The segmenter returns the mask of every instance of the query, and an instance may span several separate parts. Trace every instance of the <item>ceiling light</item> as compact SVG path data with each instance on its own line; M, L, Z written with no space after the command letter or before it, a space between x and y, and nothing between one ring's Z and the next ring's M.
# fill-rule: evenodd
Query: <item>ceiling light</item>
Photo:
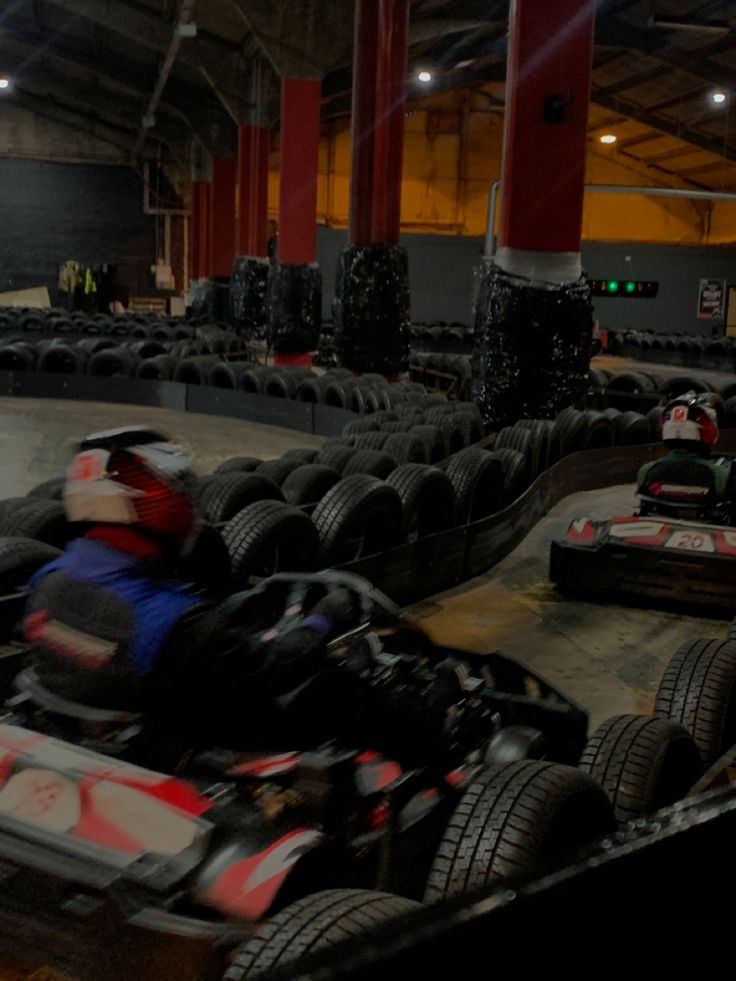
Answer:
M418 72L417 77L418 80L423 83L429 83L432 79L432 75L429 71L423 70Z
M599 137L601 143L608 144L613 144L617 141L617 137L613 134L605 134Z
M711 97L713 102L717 104L723 104L726 100L726 94L720 91L717 91L712 93Z
M0 89L7 89L9 86L9 80L6 78L0 78Z

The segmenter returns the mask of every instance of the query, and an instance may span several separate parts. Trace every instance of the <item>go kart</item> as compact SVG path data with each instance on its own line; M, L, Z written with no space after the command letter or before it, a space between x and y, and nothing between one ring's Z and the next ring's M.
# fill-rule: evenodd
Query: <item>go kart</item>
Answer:
M701 607L717 607L732 612L736 606L736 504L732 477L724 493L717 493L712 473L705 467L664 459L654 466L640 491L640 509L635 515L602 520L581 517L570 524L565 539L552 541L550 557L550 579L564 591L573 594L605 593L609 597L630 596L661 599ZM733 458L724 457L719 462L733 464Z
M31 968L51 964L78 979L166 978L237 981L276 961L280 951L311 949L309 918L317 911L343 936L377 918L399 915L423 898L441 898L474 883L470 870L457 885L469 835L481 833L467 822L463 802L472 794L477 822L479 780L492 764L531 768L514 792L523 804L524 786L543 778L565 807L558 827L551 818L555 804L539 814L550 834L535 828L535 838L562 852L609 829L610 807L601 790L571 765L577 762L586 738L587 714L536 674L499 652L480 654L438 646L399 618L392 603L358 577L330 572L313 575L278 575L223 604L223 615L253 631L274 623L289 631L318 598L337 585L356 596L356 626L329 645L328 655L375 686L423 701L448 669L456 679L457 698L446 714L447 767L407 770L366 746L350 747L331 743L272 754L220 748L182 759L175 773L153 772L135 761L136 736L146 719L82 706L57 698L42 687L21 644L0 648L0 693L6 703L0 726L0 957ZM459 851L448 863L448 848Z

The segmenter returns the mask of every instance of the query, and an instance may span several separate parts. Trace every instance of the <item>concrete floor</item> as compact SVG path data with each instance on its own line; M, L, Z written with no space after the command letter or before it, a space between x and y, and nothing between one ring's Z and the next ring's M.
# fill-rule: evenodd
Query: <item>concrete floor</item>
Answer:
M211 473L219 463L232 456L253 456L271 460L294 446L317 447L324 443L324 438L246 421L139 406L43 399L0 398L0 499L23 494L40 482L63 474L79 440L89 433L129 425L145 425L157 428L172 438L179 439L191 448L197 474Z

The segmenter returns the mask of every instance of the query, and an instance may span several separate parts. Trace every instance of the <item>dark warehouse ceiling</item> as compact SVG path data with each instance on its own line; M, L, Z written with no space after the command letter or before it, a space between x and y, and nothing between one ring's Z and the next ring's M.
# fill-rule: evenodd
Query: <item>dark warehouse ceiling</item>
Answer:
M236 121L251 118L254 64L261 63L261 90L266 92L265 123L274 124L279 110L275 70L324 77L325 112L333 115L349 111L353 0L6 0L0 11L0 75L12 79L5 97L41 116L90 132L131 154L152 155L161 143L181 162L190 160L193 139L215 155L234 152ZM736 65L736 3L685 0L600 0L598 5L591 119L591 133L615 126L619 139L616 149L652 167L702 187L736 186L736 114L731 106ZM508 3L489 0L416 0L412 4L410 65L433 70L433 90L504 81ZM711 97L715 89L725 92L727 101L717 106Z

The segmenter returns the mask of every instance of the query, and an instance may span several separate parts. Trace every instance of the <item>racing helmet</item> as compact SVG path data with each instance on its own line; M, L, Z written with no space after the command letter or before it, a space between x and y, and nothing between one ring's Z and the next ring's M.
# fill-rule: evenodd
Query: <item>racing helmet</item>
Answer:
M193 540L197 527L197 511L191 492L192 479L190 458L185 449L162 434L144 427L129 427L89 435L81 444L68 469L64 492L64 502L68 519L73 522L133 526L166 545L181 551Z
M683 448L708 453L717 440L719 435L718 414L716 407L705 397L691 393L675 399L667 405L660 418L660 435L665 445L671 448Z

